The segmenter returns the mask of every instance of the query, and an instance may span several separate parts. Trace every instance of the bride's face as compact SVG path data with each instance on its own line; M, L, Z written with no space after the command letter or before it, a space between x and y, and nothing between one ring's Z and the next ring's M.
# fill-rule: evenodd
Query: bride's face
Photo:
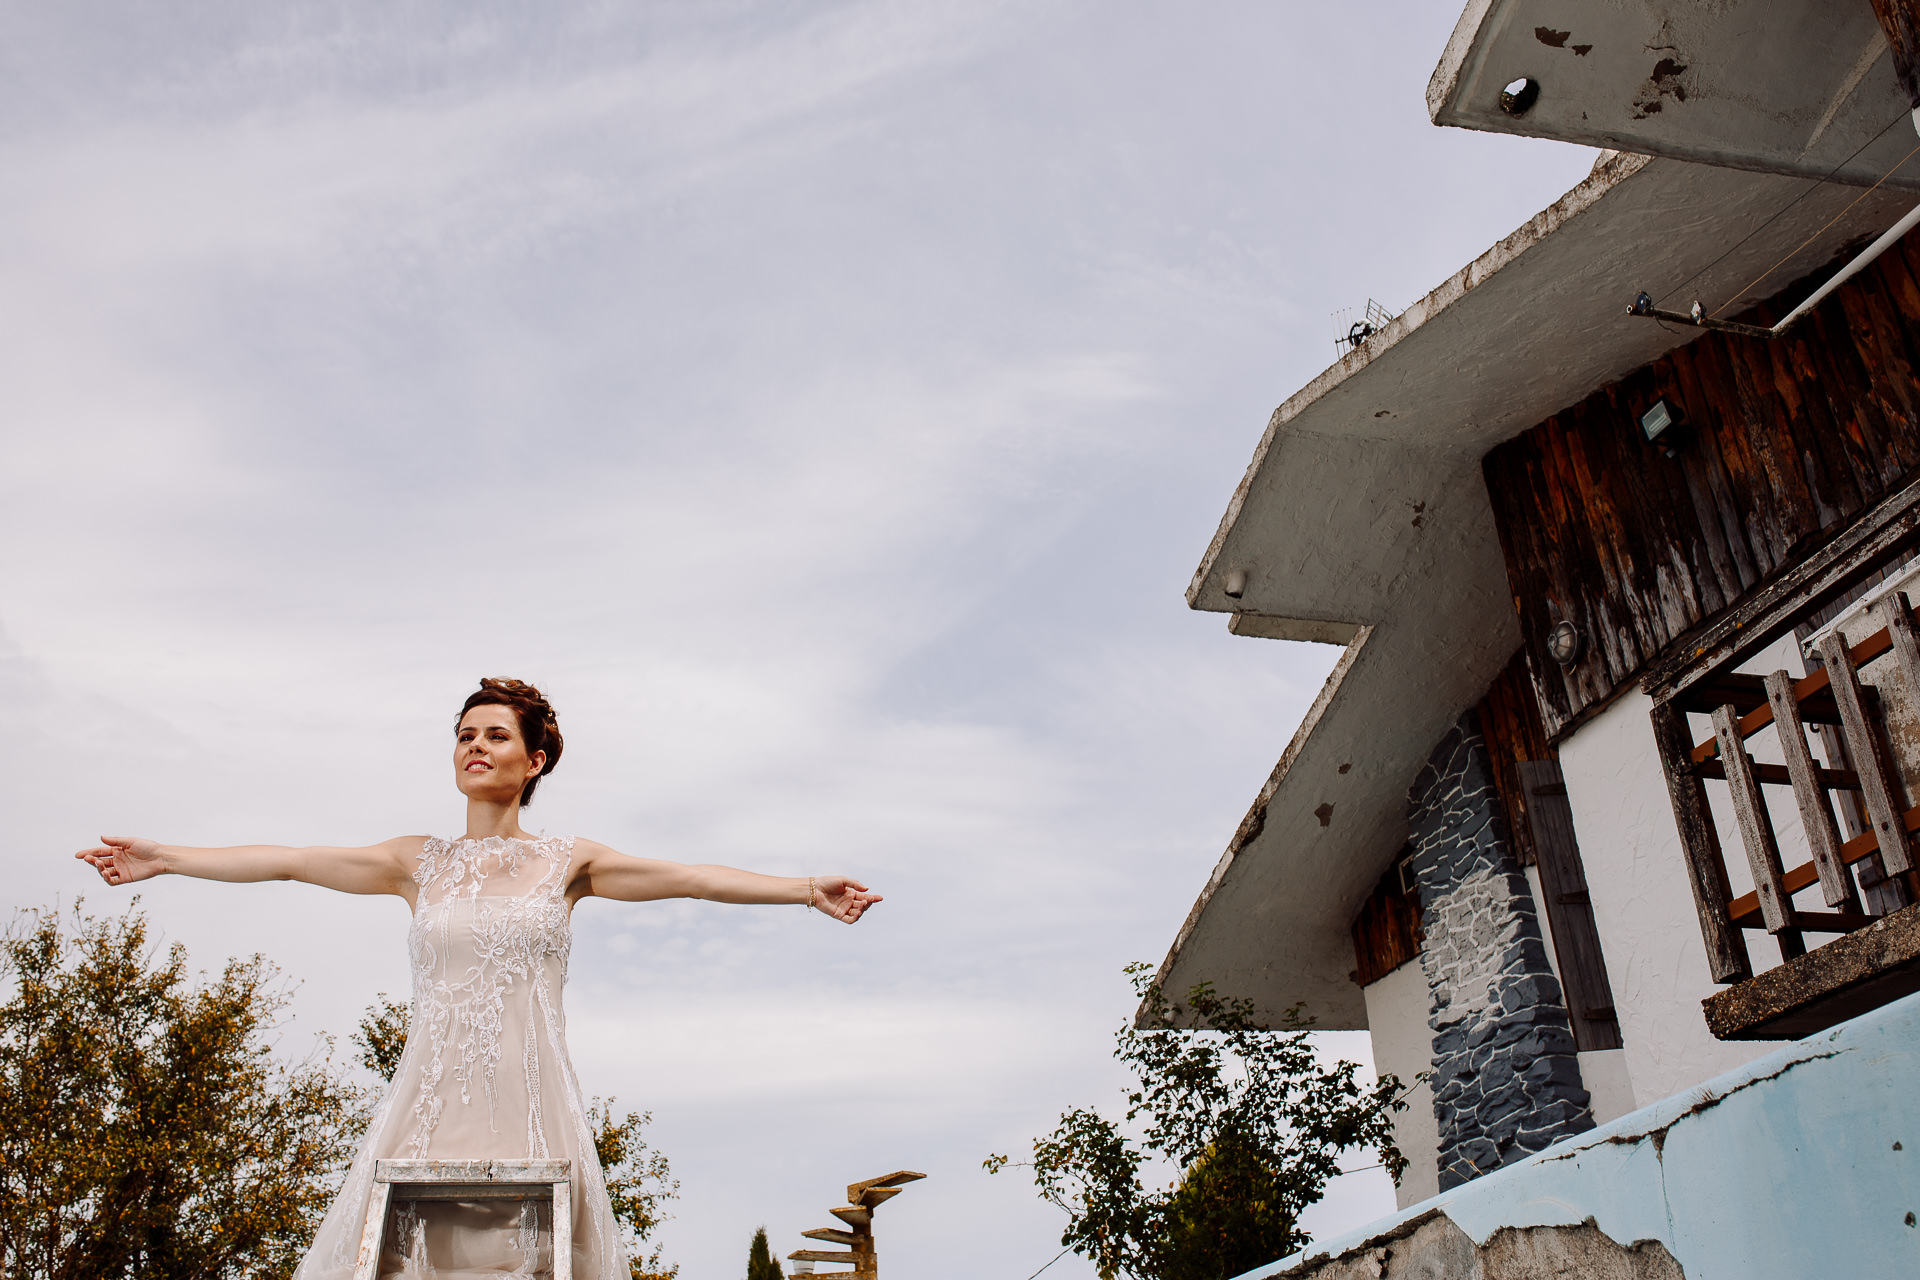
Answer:
M526 781L545 765L545 752L528 753L512 708L499 705L482 705L467 711L457 727L454 760L457 786L467 797L505 803L516 801Z

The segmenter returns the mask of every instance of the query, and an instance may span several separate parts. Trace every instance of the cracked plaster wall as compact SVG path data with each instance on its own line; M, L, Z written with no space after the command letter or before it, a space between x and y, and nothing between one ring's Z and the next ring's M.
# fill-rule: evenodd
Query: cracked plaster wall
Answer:
M1548 1151L1250 1273L1240 1280L1484 1280L1554 1276L1767 1280L1911 1275L1920 1249L1920 1035L1920 995L1912 995L1601 1126Z
M1552 971L1527 879L1513 854L1492 780L1486 745L1468 712L1436 747L1408 794L1411 861L1421 896L1433 1061L1431 1084L1438 1135L1439 1188L1444 1191L1593 1126L1560 987Z
M1622 1245L1590 1223L1570 1227L1546 1226L1500 1229L1483 1245L1478 1245L1442 1212L1413 1221L1365 1246L1285 1274L1289 1280L1499 1280L1546 1280L1563 1277L1585 1280L1684 1280L1684 1271L1658 1240Z

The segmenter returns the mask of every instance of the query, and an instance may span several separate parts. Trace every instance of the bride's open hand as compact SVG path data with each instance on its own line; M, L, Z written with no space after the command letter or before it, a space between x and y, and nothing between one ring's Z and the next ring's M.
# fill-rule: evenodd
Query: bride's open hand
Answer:
M139 838L102 836L102 845L78 851L74 856L90 864L108 885L126 885L160 874L165 870L161 856L161 846L155 841Z
M843 876L823 876L814 879L814 906L834 918L849 924L856 922L870 906L883 900L881 895L868 891L864 884Z

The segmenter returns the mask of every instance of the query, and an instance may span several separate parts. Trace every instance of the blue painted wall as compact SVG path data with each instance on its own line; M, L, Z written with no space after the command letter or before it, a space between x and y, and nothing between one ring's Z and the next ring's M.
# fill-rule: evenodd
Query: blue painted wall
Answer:
M1650 1239L1662 1242L1692 1280L1812 1280L1825 1277L1920 1277L1920 1037L1920 994L1800 1042L1361 1229L1247 1274L1245 1280L1277 1276L1364 1244L1409 1219L1439 1210L1481 1245L1503 1226L1574 1226L1588 1220L1624 1246Z

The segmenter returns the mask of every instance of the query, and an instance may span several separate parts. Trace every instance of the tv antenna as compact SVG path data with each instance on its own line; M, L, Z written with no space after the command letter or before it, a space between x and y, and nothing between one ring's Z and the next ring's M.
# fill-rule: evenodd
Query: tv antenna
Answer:
M1388 323L1396 317L1396 313L1370 297L1360 318L1355 318L1353 308L1335 312L1332 317L1335 347L1343 356L1358 348Z

